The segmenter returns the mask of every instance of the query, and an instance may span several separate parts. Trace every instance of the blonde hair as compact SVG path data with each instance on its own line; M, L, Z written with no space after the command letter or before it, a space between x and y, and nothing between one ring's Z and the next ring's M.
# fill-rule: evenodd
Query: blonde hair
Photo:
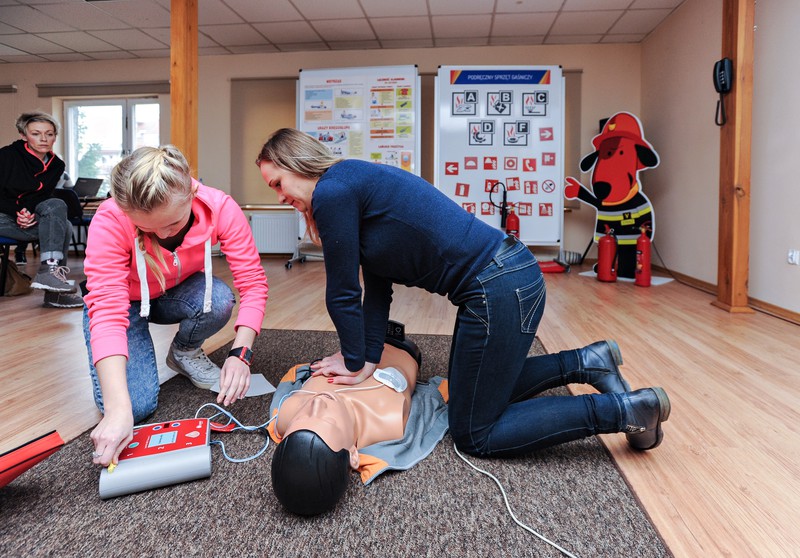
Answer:
M334 155L324 144L312 137L296 129L290 128L282 128L273 133L263 146L256 160L256 166L269 161L279 168L286 170L303 177L313 179L318 178L324 174L329 168L343 159ZM321 244L316 223L313 218L310 205L304 213L308 234L312 241L317 245Z
M120 161L113 169L111 175L111 194L122 211L126 213L136 211L147 212L167 204L190 202L194 195L189 166L184 156L175 146L167 145L159 147L141 147ZM148 267L156 277L163 291L166 291L164 275L152 255L145 251L145 238L150 237L151 245L158 246L158 237L152 233L145 233L137 228L137 239L139 248L144 255ZM154 250L158 261L164 267L168 267L160 250Z
M50 124L53 128L56 135L59 133L59 123L52 115L39 111L31 111L33 112L23 113L17 119L15 124L17 129L20 134L25 135L27 132L28 125L35 122L42 122Z

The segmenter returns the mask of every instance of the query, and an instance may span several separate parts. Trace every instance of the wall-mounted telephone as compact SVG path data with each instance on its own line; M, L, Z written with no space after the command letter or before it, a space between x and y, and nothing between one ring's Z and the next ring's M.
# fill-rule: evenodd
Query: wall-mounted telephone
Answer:
M728 58L724 58L714 63L713 76L714 86L720 97L717 103L717 108L715 116L715 123L719 126L726 124L727 118L725 113L724 100L724 95L730 92L732 87L733 71L733 67L732 60Z
M713 78L715 88L718 93L723 94L730 92L732 84L732 61L728 58L723 58L715 63L714 67Z

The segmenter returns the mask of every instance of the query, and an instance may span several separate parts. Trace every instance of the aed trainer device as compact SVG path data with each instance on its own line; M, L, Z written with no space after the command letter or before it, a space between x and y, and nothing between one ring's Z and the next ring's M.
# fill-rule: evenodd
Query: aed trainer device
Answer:
M119 456L117 467L110 473L106 468L101 471L99 483L99 492L101 499L105 499L137 492L204 478L211 477L210 421L206 418L195 418L143 425L134 429L133 438Z

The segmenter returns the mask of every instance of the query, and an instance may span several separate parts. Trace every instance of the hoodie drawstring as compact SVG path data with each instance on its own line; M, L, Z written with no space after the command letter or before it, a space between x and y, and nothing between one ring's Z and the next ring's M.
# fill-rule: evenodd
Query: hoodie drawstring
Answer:
M139 246L138 242L135 242L136 260L138 276L140 283L141 307L140 312L140 316L144 318L149 317L150 309L150 295L149 286L147 280L147 265L145 260L144 253ZM209 313L212 308L212 290L213 284L211 250L211 240L210 238L205 241L204 248L204 271L205 285L203 303L203 313Z
M210 238L205 241L204 260L205 287L203 309L203 313L208 313L211 311L212 303L212 272L211 249L211 240Z

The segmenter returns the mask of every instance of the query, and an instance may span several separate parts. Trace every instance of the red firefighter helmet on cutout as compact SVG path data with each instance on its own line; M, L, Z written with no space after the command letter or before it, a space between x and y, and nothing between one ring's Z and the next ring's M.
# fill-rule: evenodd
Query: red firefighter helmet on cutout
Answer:
M605 124L601 133L593 138L592 144L597 151L604 140L619 137L631 139L636 144L649 149L653 150L652 145L644 139L639 121L636 117L629 113L625 112L620 112L611 117Z

